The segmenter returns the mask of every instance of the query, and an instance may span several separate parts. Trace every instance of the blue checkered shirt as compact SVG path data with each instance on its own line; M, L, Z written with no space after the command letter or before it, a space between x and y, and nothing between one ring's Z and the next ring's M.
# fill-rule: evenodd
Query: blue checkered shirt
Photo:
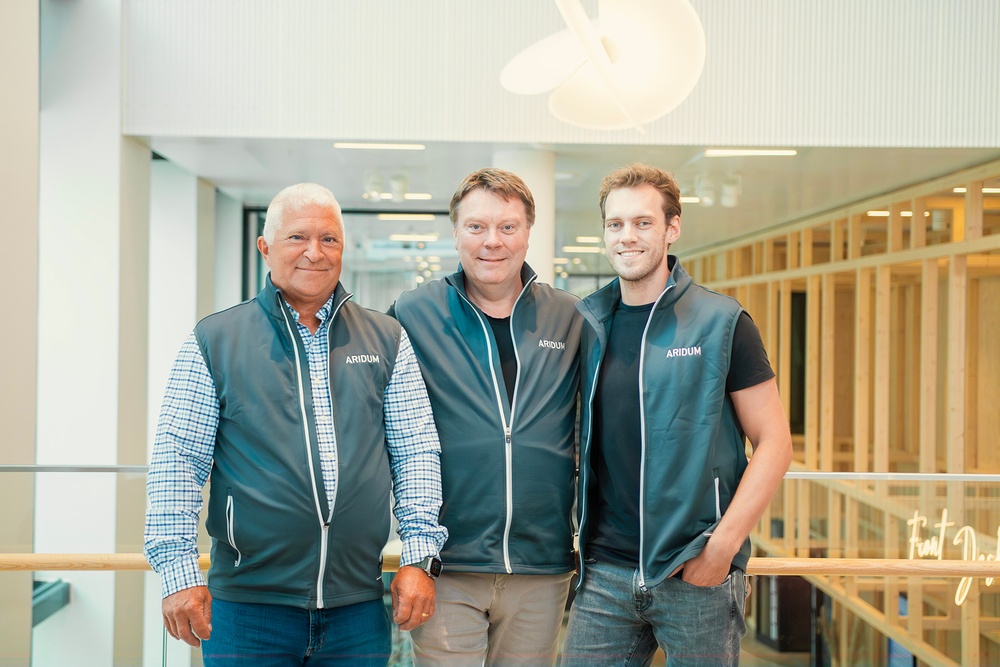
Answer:
M163 596L206 583L198 565L197 537L199 518L203 503L202 490L211 470L219 415L219 401L214 383L193 333L184 342L172 368L161 409L147 483L150 504L146 514L145 554L153 569L161 575ZM402 543L401 565L409 564L440 552L448 532L436 522L442 500L440 477L440 446L426 389L408 336L403 330L396 361L384 398L384 419L395 501L394 510ZM298 321L298 313L291 309L307 353L323 481L327 489L335 488L337 467L329 375L329 350L326 342L333 302L333 296L316 315L321 323L314 335Z

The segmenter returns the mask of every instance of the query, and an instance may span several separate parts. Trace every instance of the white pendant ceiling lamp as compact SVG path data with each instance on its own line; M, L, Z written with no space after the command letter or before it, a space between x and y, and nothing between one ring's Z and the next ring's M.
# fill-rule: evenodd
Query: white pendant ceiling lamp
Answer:
M501 85L511 92L524 95L550 92L549 107L555 117L568 123L592 129L621 129L633 127L643 132L643 125L664 115L679 105L693 90L703 70L706 51L704 28L689 0L598 0L598 19L591 21L578 0L554 0L569 28L538 41L512 58L500 73Z

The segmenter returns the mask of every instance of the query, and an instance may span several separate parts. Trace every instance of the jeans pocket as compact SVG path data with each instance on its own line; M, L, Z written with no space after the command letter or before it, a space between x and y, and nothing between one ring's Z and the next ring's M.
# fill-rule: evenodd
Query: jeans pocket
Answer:
M720 591L728 589L732 583L733 574L729 573L723 581L716 585L710 586L701 586L687 582L678 576L672 578L684 586L689 587L693 589L707 591Z

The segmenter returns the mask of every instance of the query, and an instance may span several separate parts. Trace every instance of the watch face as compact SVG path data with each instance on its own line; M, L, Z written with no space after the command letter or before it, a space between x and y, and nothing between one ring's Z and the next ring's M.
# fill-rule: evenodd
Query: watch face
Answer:
M439 576L442 570L442 563L439 559L435 558L431 558L428 568L428 572L431 576L435 578Z

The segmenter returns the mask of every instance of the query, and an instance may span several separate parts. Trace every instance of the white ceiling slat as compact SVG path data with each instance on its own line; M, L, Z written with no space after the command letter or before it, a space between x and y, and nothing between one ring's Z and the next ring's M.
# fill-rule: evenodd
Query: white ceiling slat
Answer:
M498 73L508 59L540 37L564 27L553 3L523 0L498 3L372 0L362 3L309 0L287 4L276 0L146 0L126 4L125 133L149 135L376 138L470 141L584 143L893 146L1000 146L1000 123L995 123L1000 90L1000 46L995 38L1000 21L1000 3L990 0L915 2L901 0L818 2L798 0L695 1L708 37L708 57L702 79L686 102L642 133L589 131L558 122L547 113L545 96L520 97L502 90Z

